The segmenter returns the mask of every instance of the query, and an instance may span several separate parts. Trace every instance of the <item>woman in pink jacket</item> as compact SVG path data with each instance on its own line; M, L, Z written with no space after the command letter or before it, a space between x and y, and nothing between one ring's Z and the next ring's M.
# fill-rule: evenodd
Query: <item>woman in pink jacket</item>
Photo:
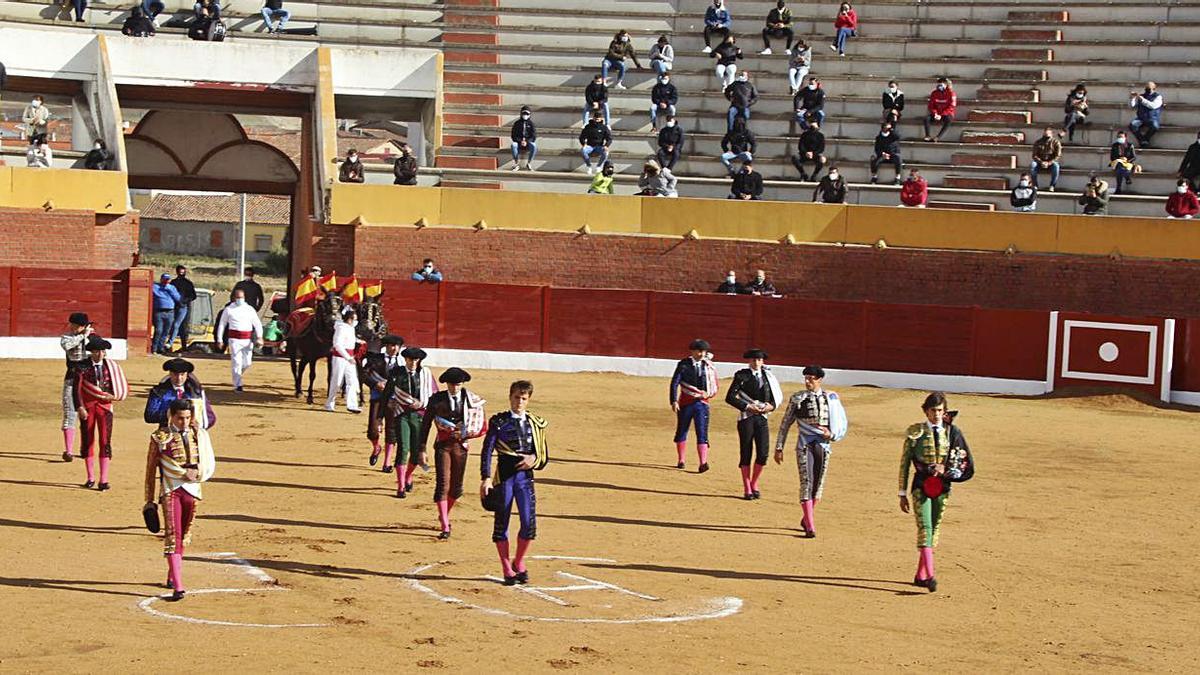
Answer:
M940 140L949 127L955 116L957 103L957 97L950 81L945 76L937 79L936 87L930 94L927 106L928 113L924 121L924 138L926 142ZM941 126L935 137L931 137L930 132L931 123L940 123Z
M839 56L845 56L845 46L847 38L851 36L856 36L856 32L858 21L856 12L848 2L843 2L840 6L838 14L835 20L835 25L836 33L834 41L831 45L831 49L838 52Z
M1185 179L1179 179L1175 191L1168 198L1165 208L1169 218L1192 219L1200 212L1200 200Z

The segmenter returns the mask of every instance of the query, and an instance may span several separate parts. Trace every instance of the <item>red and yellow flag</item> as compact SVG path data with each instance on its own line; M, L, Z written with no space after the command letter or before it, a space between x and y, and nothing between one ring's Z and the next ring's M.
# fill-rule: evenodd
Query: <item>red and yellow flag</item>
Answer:
M348 303L358 303L362 301L363 292L358 282L356 275L352 275L342 290L342 298Z
M303 280L298 283L294 292L294 297L296 305L301 305L316 298L318 293L318 287L316 282L311 276L306 275Z
M382 280L377 281L369 284L364 288L365 297L372 298L382 295L383 291L383 287Z
M331 292L336 291L338 285L337 280L336 271L332 271L327 275L320 277L319 282L319 286L325 290Z

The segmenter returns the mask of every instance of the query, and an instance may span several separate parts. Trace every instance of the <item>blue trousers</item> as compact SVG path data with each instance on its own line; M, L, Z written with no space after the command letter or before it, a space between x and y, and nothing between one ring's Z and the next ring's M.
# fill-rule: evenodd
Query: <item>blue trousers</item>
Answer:
M604 79L607 80L610 68L617 68L617 79L618 83L622 82L626 72L626 66L623 60L614 60L607 58L603 58L602 65L601 74Z
M727 131L733 128L735 120L740 114L748 124L751 116L750 107L744 108L740 108L736 106L730 106L727 115Z
M536 499L533 474L532 470L522 470L494 486L493 490L500 490L503 497L503 506L494 513L494 527L492 539L496 542L508 540L508 530L513 503L516 502L520 523L518 538L526 540L536 539Z
M1052 163L1047 169L1050 173L1051 178L1050 183L1050 187L1056 187L1060 174L1061 168L1060 163L1056 161ZM1038 186L1038 174L1042 170L1037 160L1031 161L1030 171L1030 175L1033 181L1034 187Z
M175 310L155 310L153 316L154 331L153 342L153 352L159 352L170 347L169 337L171 336L174 324Z
M853 29L847 28L838 28L836 36L833 43L839 54L845 54L845 46L847 39L853 31Z
M528 152L528 162L532 162L535 158L537 153L537 145L535 141L527 141L524 150L518 142L511 142L511 149L514 162L519 161L519 157L522 152Z
M186 347L188 335L183 332L183 328L190 314L190 307L187 305L181 305L176 308L171 331L168 337L168 347L173 343L175 338L180 338L181 342L181 347Z
M674 442L685 442L688 438L688 428L694 423L698 444L708 444L709 411L709 405L705 402L697 401L681 407L677 415L677 427Z

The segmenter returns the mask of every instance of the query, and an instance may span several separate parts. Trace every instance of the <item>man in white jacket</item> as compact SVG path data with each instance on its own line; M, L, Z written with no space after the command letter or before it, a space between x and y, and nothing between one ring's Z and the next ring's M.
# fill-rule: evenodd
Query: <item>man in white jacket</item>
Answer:
M235 289L232 294L232 301L223 309L216 333L217 347L222 350L222 339L230 347L232 380L236 391L243 392L243 373L251 367L254 346L263 344L263 326L255 309L245 301L243 289Z
M357 316L354 308L347 308L343 311L342 320L335 325L332 339L330 377L328 389L328 396L325 407L326 411L334 411L338 390L344 386L347 411L354 413L361 413L358 402L359 388L357 366L354 356L354 352L357 340L355 333L357 322Z

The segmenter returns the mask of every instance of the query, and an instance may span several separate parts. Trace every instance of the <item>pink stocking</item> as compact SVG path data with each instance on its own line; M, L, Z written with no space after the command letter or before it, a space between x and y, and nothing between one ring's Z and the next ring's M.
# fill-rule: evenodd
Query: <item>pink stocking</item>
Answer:
M709 444L705 443L698 443L697 448L700 464L708 464L708 458Z
M516 556L513 561L513 569L517 572L525 572L526 568L524 563L524 559L530 547L532 540L518 537Z
M746 466L739 467L742 478L744 494L749 494L752 492L750 474L750 467Z
M804 525L806 530L815 530L813 500L805 500L801 502L803 514L802 524Z
M926 568L925 553L924 555L925 547L919 547L919 558L916 576L917 580L924 580L930 577Z
M73 426L62 430L64 442L64 452L68 455L72 455L74 446L76 430Z
M173 589L177 591L184 590L182 579L182 554L176 553L167 555L167 559L169 572L169 576Z
M676 446L678 458L678 463L684 463L686 455L686 441L680 441L676 442Z
M449 508L446 500L436 502L438 511L438 515L441 531L445 532L450 530L449 517Z
M514 576L513 569L509 559L510 550L508 540L494 542L502 565L503 574L506 578Z
M99 458L99 464L100 474L99 481L102 483L108 483L108 470L111 459L101 454Z
M756 464L753 466L752 475L749 484L751 492L758 492L758 483L760 476L764 469L763 465Z
M935 572L933 550L931 547L922 547L921 552L925 567L926 572L929 578L933 578L936 576Z
M404 490L406 486L407 469L409 465L403 464L396 465L395 472L397 485L399 490Z
M87 480L89 483L94 482L95 478L94 473L94 468L93 455L88 456L83 458L86 470Z
M395 447L395 444L388 443L385 447L384 454L384 464L385 466L390 464L393 451Z
M411 461L407 464L406 477L407 484L412 482L412 477L415 473L415 469L418 465L416 461Z

